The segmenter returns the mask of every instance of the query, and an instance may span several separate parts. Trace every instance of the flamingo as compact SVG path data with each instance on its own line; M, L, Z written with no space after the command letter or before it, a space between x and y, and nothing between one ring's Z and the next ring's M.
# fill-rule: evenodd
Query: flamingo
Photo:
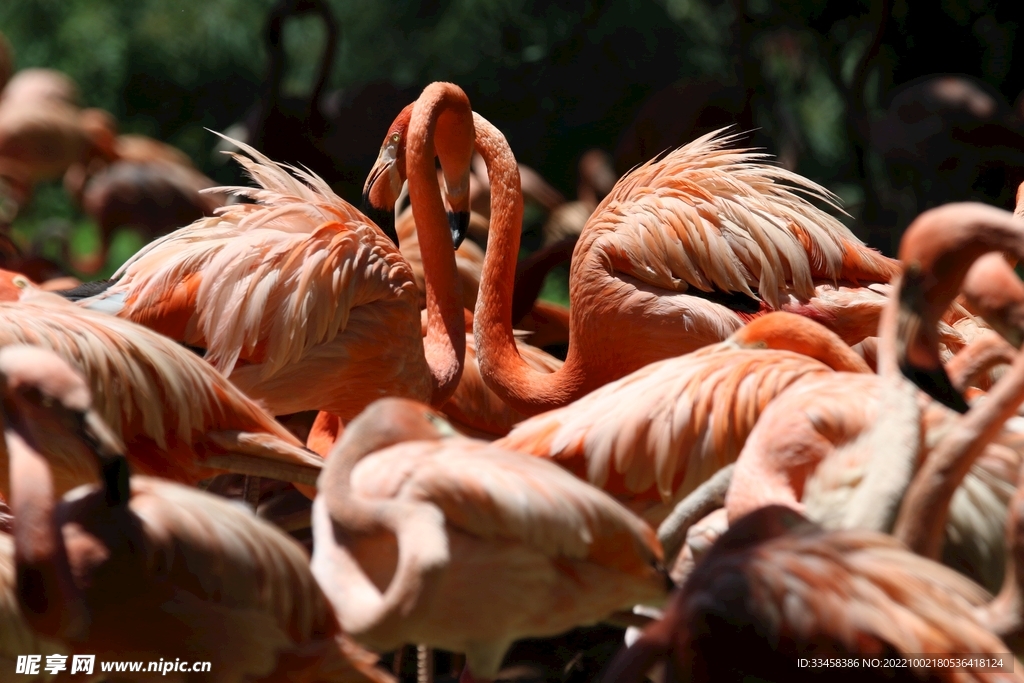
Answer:
M883 532L892 529L901 500L919 462L929 452L928 463L949 438L941 436L955 423L949 409L891 376L898 365L907 376L934 390L934 377L946 378L939 360L936 327L943 310L952 301L971 262L987 250L1007 247L1024 237L1024 228L1007 212L977 204L952 204L925 212L907 229L899 252L908 269L890 303L887 323L889 352L882 355L884 376L848 375L826 382L814 377L799 382L773 400L751 432L738 459L725 505L731 522L767 504L784 504L831 527L867 526ZM967 470L948 493L950 546L945 557L987 585L999 585L1004 549L1003 524L1021 456L1012 448L1016 438L1011 432L994 440L1000 426L978 445L986 453L969 473L962 491L952 496ZM930 515L940 530L946 525L947 516L945 512ZM941 396L949 403L961 398L955 392ZM886 483L868 485L874 477ZM1024 254L1024 241L1016 249Z
M816 307L818 293L835 289L834 285L816 285L814 281L884 283L898 271L895 263L862 245L843 225L799 196L802 191L827 200L827 191L794 174L760 163L760 155L725 148L730 138L708 135L636 170L618 182L587 224L574 254L570 279L572 305L569 352L564 365L556 373L540 373L527 367L516 352L511 325L511 293L523 205L514 158L501 132L475 113L476 148L487 163L491 186L491 229L474 322L482 373L503 400L525 415L563 406L594 389L657 360L679 355L724 339L757 313L788 307L832 325L847 342L857 342L871 332L870 316L853 316L854 323L844 327L844 317ZM393 157L381 159L367 182L403 175L400 150ZM644 344L626 343L619 337L643 330ZM882 302L870 296L867 306L877 314ZM461 92L453 84L438 84L454 93ZM374 205L384 207L382 191Z
M129 460L136 471L192 485L226 470L313 485L319 470L321 459L305 451L291 434L208 364L167 338L128 321L78 308L56 295L36 290L23 276L0 272L0 347L15 344L31 344L52 349L85 375L97 400L98 410L120 439L127 444ZM55 433L40 437L52 459L52 476L59 495L81 484L95 481L96 474L87 455L71 441L61 441ZM0 467L0 492L9 491L6 467Z
M261 188L233 188L236 193L256 199L259 204L237 204L150 244L125 264L105 291L84 299L81 305L114 313L205 351L207 360L274 415L311 410L325 410L346 421L377 397L392 394L413 397L439 405L456 389L464 356L464 326L451 239L435 182L433 127L472 126L471 119L451 119L446 103L434 102L411 120L413 129L424 131L408 152L418 171L409 188L415 198L430 190L420 185L435 185L436 203L414 201L426 279L428 335L421 336L417 293L410 268L391 241L362 214L338 197L317 176L276 164L245 145L249 158L235 157L261 184ZM438 146L450 200L462 216L466 191L460 186L468 172L470 149ZM455 222L460 242L466 221ZM389 138L382 153L397 143Z
M100 658L152 660L185 656L192 660L217 662L208 678L224 683L260 680L387 682L393 679L374 667L375 658L341 633L330 605L311 574L306 554L296 542L234 503L169 482L129 474L121 443L90 407L90 391L84 380L54 353L34 347L13 346L0 350L5 446L10 463L15 518L14 551L20 605L31 628L45 636L65 639L75 651L95 654ZM55 501L56 484L50 470L51 455L44 447L50 432L90 453L103 483Z
M594 623L634 604L663 601L668 586L659 566L661 552L652 530L607 496L551 463L455 436L451 427L424 405L394 397L374 403L347 427L328 459L313 508L313 571L333 604L343 629L361 642L382 651L413 641L465 653L471 675L493 679L510 644L521 637L555 635L577 625Z
M672 664L692 680L734 680L745 674L762 678L815 679L794 666L794 656L822 654L957 652L1000 655L1010 650L998 637L1019 637L1024 620L1021 594L1024 487L1019 456L1006 477L1018 484L1006 521L1006 542L1012 549L1000 595L991 602L978 587L922 557L909 554L901 543L870 531L826 531L805 526L806 519L777 495L800 483L780 481L780 477L800 478L819 456L822 440L835 438L836 425L815 414L807 417L821 433L818 442L794 436L793 424L770 423L771 410L784 415L786 398L806 388L799 384L774 402L762 419L778 436L787 435L800 447L791 449L787 468L760 472L744 483L739 476L748 454L741 455L729 493L759 491L773 497L756 503L721 536L672 602L663 621L647 630L629 654L618 657L607 680L634 681L658 658L672 653ZM917 323L928 320L964 277L964 268L986 247L1024 237L1024 230L1005 215L979 207L951 205L922 215L906 232L900 251L909 271L890 307L886 331L890 353L911 349L928 351L930 332ZM1013 367L982 402L947 430L913 479L898 510L894 533L914 550L935 558L941 546L944 527L955 512L948 508L965 476L1024 398L1024 355L1017 355ZM915 458L920 442L905 450L904 437L888 432L889 443L904 453L886 452L862 485L871 489L863 498L885 508L890 492L872 485L892 475L893 467L877 467ZM722 657L719 640L755 656L730 661ZM864 392L844 381L843 391L857 395L863 406ZM815 410L824 403L821 388L811 394ZM975 674L974 680L1009 680L1006 676ZM892 343L891 336L901 322L901 344ZM935 234L943 235L944 243L935 248ZM906 433L906 415L896 415ZM942 669L929 671L931 679L942 675ZM858 681L873 673L858 671Z
M214 213L224 202L223 195L200 192L216 184L194 168L190 159L181 150L142 135L116 135L116 121L105 111L96 115L103 120L99 125L108 129L103 141L107 148L104 160L73 164L64 175L64 188L100 228L100 250L87 261L75 264L80 271L91 273L103 266L114 231L122 227L141 228L145 243L171 230Z
M27 68L16 71L0 92L0 102L31 102L41 105L52 102L78 107L80 99L78 87L72 79L61 71L45 68Z
M494 445L552 460L592 484L608 492L653 524L660 523L677 503L711 475L735 460L747 437L774 397L805 377L819 377L824 383L835 382L835 371L871 373L865 362L834 334L813 321L794 314L777 311L752 321L725 341L689 354L653 363L595 391L569 405L525 420Z
M11 96L0 100L0 179L6 186L6 199L14 205L7 213L13 213L28 200L35 185L43 181L58 178L74 163L89 160L103 155L102 146L97 144L98 131L90 114L79 111L76 107L57 98L38 100L27 97L18 98Z
M976 611L990 599L983 589L954 571L912 553L888 535L862 530L823 531L786 506L774 505L758 509L737 521L716 543L672 599L662 620L648 627L637 642L615 658L602 680L611 683L640 683L649 667L667 657L673 680L729 682L747 680L821 681L825 680L888 681L1020 681L1020 663L1009 653L1011 648L977 621ZM928 663L912 668L799 668L796 659L846 655L860 664L864 655L881 659L926 653L942 656L956 653L1000 660L999 668L965 670Z

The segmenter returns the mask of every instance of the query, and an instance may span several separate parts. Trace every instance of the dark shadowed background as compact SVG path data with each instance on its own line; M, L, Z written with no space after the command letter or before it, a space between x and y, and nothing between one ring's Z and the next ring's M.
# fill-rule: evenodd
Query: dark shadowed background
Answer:
M1024 59L1015 56L1019 2L874 0L857 2L742 0L595 0L571 2L531 2L527 0L329 0L339 34L319 106L331 112L389 97L400 107L430 80L452 80L466 89L475 108L505 132L519 160L534 167L569 198L575 195L577 159L590 147L615 153L619 172L671 145L729 121L756 130L751 141L842 196L855 230L874 245L891 251L895 234L922 208L947 199L974 198L1009 207L1018 181L1020 118L1013 106L1024 86ZM268 58L263 26L274 1L264 0L9 0L0 4L0 28L15 49L16 67L45 66L64 70L81 85L83 104L110 110L125 132L142 132L178 145L210 176L225 183L239 180L234 166L214 159L217 139L203 128L222 131L245 118L265 92ZM323 63L328 33L321 18L303 15L285 22L283 94L301 104ZM972 108L957 100L940 112L912 89L918 78L945 73L966 76L960 81L989 99ZM41 189L16 226L24 233L51 216L63 216L80 227L79 248L88 248L88 224L55 186ZM390 122L390 112L355 124L341 115L332 133L342 145L376 150ZM894 124L884 117L894 102L903 106ZM924 136L914 149L903 126ZM129 240L119 248L127 255L136 245Z

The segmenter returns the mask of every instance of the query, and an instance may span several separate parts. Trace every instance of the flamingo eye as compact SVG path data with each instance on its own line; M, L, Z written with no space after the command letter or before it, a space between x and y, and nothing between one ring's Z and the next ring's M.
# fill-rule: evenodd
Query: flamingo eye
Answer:
M29 283L27 279L19 276L12 279L13 284L20 289L25 289Z
M400 140L400 134L396 132L397 133L393 133L391 137L391 141L394 143L398 143Z

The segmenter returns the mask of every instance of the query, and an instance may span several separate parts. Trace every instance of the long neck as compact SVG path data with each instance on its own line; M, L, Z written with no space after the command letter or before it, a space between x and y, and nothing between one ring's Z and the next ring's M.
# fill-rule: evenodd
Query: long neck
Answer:
M359 595L359 609L350 609L343 620L345 630L371 639L375 634L393 632L417 603L420 595L448 562L448 548L443 516L434 505L360 496L352 492L351 475L357 463L367 455L410 438L400 433L401 427L393 424L367 430L364 422L352 425L332 451L320 481L315 506L324 506L334 527L331 536L344 546L361 538L385 534L393 535L398 547L398 560L392 580L382 594L368 579L355 554L342 547L340 552L329 552L327 544L318 542L314 551L314 572L318 571L320 553L330 553L330 577L343 576L351 595ZM319 523L314 509L314 525Z
M10 506L14 516L15 557L19 600L26 619L35 630L47 636L70 637L84 626L84 606L73 580L58 520L55 515L54 483L48 463L15 432L7 430L6 439L9 458L11 493Z
M1006 420L1013 416L1024 398L1024 354L1019 354L1009 371L988 394L985 401L976 404L930 454L908 490L899 514L894 534L912 550L928 557L936 558L940 551L951 498L974 462L993 438L998 434Z
M936 558L940 551L951 498L974 462L1024 400L1024 353L1016 357L1010 371L992 390L985 401L973 407L931 453L909 487L900 510L894 533L913 550L928 557ZM916 294L918 304L930 312L923 317L925 327L917 332L935 339L934 328L941 314L954 298L970 265L988 251L1009 251L1019 256L1024 255L1024 231L1020 222L1007 212L983 205L951 204L923 214L914 223L923 223L907 250L912 252L915 244L924 243L935 255L927 270L915 274L916 287L926 286ZM913 268L913 256L903 258Z
M474 115L477 150L486 163L491 187L491 224L488 247L483 266L474 324L477 354L482 376L495 393L516 410L529 415L564 405L570 402L583 384L584 374L577 346L571 343L565 364L555 373L538 372L527 365L520 355L513 336L512 319L512 302L523 210L519 173L515 159L503 135L481 116Z
M882 387L877 418L868 432L860 438L868 450L870 460L863 480L852 496L844 516L843 528L866 528L888 533L894 525L903 496L912 481L923 444L921 425L921 408L917 388L902 376L898 367L898 344L897 333L898 297L901 285L898 280L880 317L879 329L878 366Z
M424 339L425 354L433 380L432 405L439 407L453 394L461 377L465 354L465 326L460 282L457 270L452 237L440 192L434 161L438 153L446 178L454 175L446 171L454 165L463 166L468 174L472 144L466 145L468 152L465 159L454 159L461 137L468 143L472 142L472 120L468 99L452 86L427 88L415 105L409 126L407 148L407 171L409 192L422 256L426 294L427 333Z

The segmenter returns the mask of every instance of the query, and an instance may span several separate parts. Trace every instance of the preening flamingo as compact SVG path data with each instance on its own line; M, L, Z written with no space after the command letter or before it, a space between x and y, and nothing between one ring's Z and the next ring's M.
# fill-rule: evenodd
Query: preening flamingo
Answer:
M126 262L108 289L82 302L86 307L113 312L206 352L206 359L273 414L288 414L306 410L323 410L349 420L371 401L383 395L403 395L440 405L456 388L464 355L464 319L458 292L452 243L436 183L433 148L416 159L421 166L429 166L429 178L422 173L411 186L419 194L421 180L435 185L436 205L428 207L426 199L415 206L427 289L427 336L421 334L417 291L409 267L391 241L359 211L339 198L317 176L274 163L251 148L243 147L251 158L236 157L262 186L232 190L259 203L235 205L152 243ZM450 174L468 173L469 151L440 147L442 165ZM412 125L426 127L421 142L435 126L459 125L436 107ZM456 182L450 182L450 201L459 203Z
M528 419L494 445L554 460L585 480L610 493L654 524L663 520L675 504L721 468L734 461L768 403L789 386L807 376L821 376L823 382L835 382L833 371L870 373L866 364L836 335L810 319L778 311L756 319L723 342L686 355L651 364L597 390L567 406Z
M523 206L515 160L502 134L479 115L475 115L476 148L487 163L491 187L491 228L475 319L477 346L485 379L516 409L529 415L564 405L588 392L649 363L720 341L757 313L787 307L814 317L816 291L838 282L885 282L898 271L894 263L862 245L843 225L802 198L801 191L828 200L827 192L797 175L760 163L761 156L724 147L730 139L708 135L622 178L588 223L574 254L570 282L572 320L569 349L565 365L556 373L539 373L525 366L514 347L511 323L511 291ZM827 324L832 323L847 342L856 342L873 331L873 325L843 328L843 320L818 315ZM387 164L388 174L378 165L370 179L402 172L397 153ZM627 343L620 336L644 331L644 344ZM453 84L438 86L458 91Z
M0 271L0 322L0 346L25 343L50 348L85 375L96 398L98 411L128 448L127 455L135 471L191 484L228 470L310 484L315 483L321 459L305 451L291 434L209 365L171 340L130 322L76 307L56 295L35 290L24 277ZM57 495L81 484L95 481L96 474L88 454L71 441L63 441L55 433L40 436L48 453ZM0 467L0 491L8 491L6 467Z
M306 554L296 542L234 503L177 484L130 475L120 442L90 407L90 393L85 381L54 353L31 347L6 347L0 353L6 450L9 454L15 529L14 539L19 602L31 626L42 635L64 638L75 650L107 659L185 658L216 662L208 679L228 683L256 680L329 681L392 681L388 675L374 667L375 658L342 635L330 605L311 574ZM90 455L103 483L57 501L44 433L75 442Z
M666 658L671 680L726 683L753 679L783 681L1020 681L1020 663L1010 654L1010 648L976 620L976 610L990 599L983 589L952 570L911 553L890 536L862 530L822 531L785 506L768 506L741 518L718 540L671 601L663 619L648 627L637 642L617 656L602 679L610 683L641 683L648 668ZM847 655L861 663L861 656L884 658L902 655L953 655L1001 658L1002 666L996 671L925 665L913 668L800 668L796 659Z
M332 602L344 630L371 647L388 650L408 642L424 643L466 654L472 675L493 678L509 645L517 638L558 634L574 626L596 622L633 604L662 601L667 589L666 576L657 568L661 551L651 529L608 496L550 463L456 436L450 426L424 405L401 399L385 399L375 403L350 424L328 458L313 511L314 551L312 569Z

